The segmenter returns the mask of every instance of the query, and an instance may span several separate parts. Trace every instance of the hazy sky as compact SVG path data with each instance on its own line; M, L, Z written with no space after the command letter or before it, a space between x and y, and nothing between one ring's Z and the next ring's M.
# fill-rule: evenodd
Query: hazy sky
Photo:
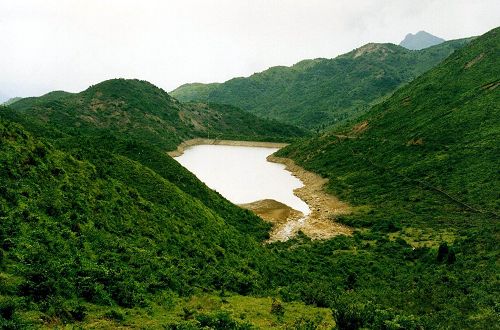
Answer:
M500 0L171 0L0 0L0 97L40 95L52 90L78 91L103 80L117 77L145 79L167 90L171 90L183 83L223 81L236 76L246 76L275 65L290 65L302 59L321 57L331 58L370 42L388 42L399 43L407 33L425 30L440 37L451 39L482 34L500 24Z

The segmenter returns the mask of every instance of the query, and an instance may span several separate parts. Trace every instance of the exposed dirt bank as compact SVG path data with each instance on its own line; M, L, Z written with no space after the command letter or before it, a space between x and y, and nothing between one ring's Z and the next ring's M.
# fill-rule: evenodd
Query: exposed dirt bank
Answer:
M275 229L280 226L291 220L297 220L303 217L303 213L292 208L287 205L272 199L266 199L244 204L239 204L240 207L247 209L251 211L259 216L265 220L273 224Z
M287 143L262 142L256 141L247 141L225 140L207 139L199 138L183 141L174 151L166 152L172 157L177 157L183 154L186 149L192 146L199 145L221 145L236 146L259 147L282 148L288 145Z
M295 164L293 160L270 155L267 159L272 162L284 164L287 170L302 181L304 186L294 190L294 194L306 202L310 208L311 212L308 216L297 219L291 219L283 224L277 224L271 235L270 241L283 241L292 237L297 234L299 230L312 239L327 239L340 234L349 235L353 232L349 227L335 222L335 217L339 215L351 213L349 205L341 201L337 198L325 192L322 188L328 180L314 173L307 171Z

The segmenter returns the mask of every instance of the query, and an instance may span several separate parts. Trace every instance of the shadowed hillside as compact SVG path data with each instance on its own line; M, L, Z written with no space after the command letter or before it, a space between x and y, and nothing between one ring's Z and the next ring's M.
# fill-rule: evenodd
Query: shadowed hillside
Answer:
M114 153L94 150L98 155L86 155L85 159L78 159L78 155L59 150L48 144L34 138L19 126L0 119L0 180L0 239L1 245L0 274L1 280L0 289L1 325L6 327L20 323L18 311L35 310L46 317L71 321L79 320L85 313L84 303L130 307L148 305L163 295L179 294L186 295L200 288L215 290L223 286L229 291L248 293L258 284L260 276L257 263L252 262L259 249L256 240L232 227L230 213L244 227L245 220L254 222L252 229L261 222L258 218L230 204L221 197L208 194L212 208L186 192L202 185L181 167L169 169L190 179L184 185L194 184L184 191L155 171L133 160Z

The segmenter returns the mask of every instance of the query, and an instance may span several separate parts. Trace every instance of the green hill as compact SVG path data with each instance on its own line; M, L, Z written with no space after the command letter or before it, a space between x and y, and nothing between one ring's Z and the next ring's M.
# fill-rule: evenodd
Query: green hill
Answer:
M420 315L429 328L488 328L499 322L497 310L498 285L498 247L500 206L498 195L500 180L498 173L500 149L500 108L499 79L500 27L471 42L468 46L456 52L439 65L399 90L390 98L374 107L356 125L293 144L277 153L282 156L290 157L306 168L329 178L328 190L358 208L354 214L342 217L340 221L360 229L351 244L352 255L344 260L356 283L353 292L337 297L337 312L342 321L366 328L375 328L376 318L369 301L384 301L385 307L400 308L414 315ZM299 260L331 260L331 247L318 245ZM329 265L316 268L332 274L339 270Z
M181 101L207 101L233 105L265 118L269 118L311 129L340 124L367 111L369 107L389 95L395 90L437 64L454 51L464 46L470 40L464 39L447 42L421 51L413 51L391 44L369 44L333 59L324 59L306 60L289 67L274 67L246 78L235 78L220 84L185 84L170 93Z
M212 138L253 140L282 141L299 136L303 136L304 132L298 128L262 119L230 106L195 104L182 104L172 98L165 92L147 82L135 80L114 79L97 84L78 94L63 92L52 92L39 98L25 98L0 112L0 117L20 123L32 133L42 138L47 139L58 147L78 157L89 161L109 172L107 161L108 153L120 155L141 163L175 184L182 190L204 202L208 207L216 209L229 222L241 229L245 229L261 238L267 236L267 227L253 217L244 216L231 204L203 184L164 152L175 149L180 142L195 137L207 137L208 133ZM139 191L153 190L147 181L130 178L128 183Z
M15 98L11 98L4 102L3 105L7 106L12 104L22 99L21 97L13 97Z
M255 259L260 252L257 242L268 237L269 225L251 213L235 206L210 189L165 153L184 139L206 135L209 128L218 137L253 139L285 139L304 133L299 129L260 119L233 107L201 104L182 105L163 91L145 82L118 79L104 82L79 93L53 92L38 98L27 98L12 104L13 108L1 108L1 179L2 185L0 242L3 242L1 276L5 282L0 290L0 307L15 310L36 310L52 318L76 320L83 303L136 307L153 303L164 294L188 295L199 289L212 291L224 288L233 292L248 293L260 284L259 264ZM31 133L16 125L12 121L22 123Z
M109 307L115 305L126 307L145 306L173 294L187 295L200 288L217 291L222 286L233 292L248 293L259 283L258 262L254 262L259 250L255 239L232 226L230 214L241 223L240 228L247 222L253 222L252 228L257 228L261 222L258 218L234 206L213 193L204 198L213 204L211 208L185 191L203 185L198 181L184 191L158 173L138 162L115 153L93 150L97 155L88 155L83 159L34 138L21 127L1 119L0 124L0 243L0 323L2 327L13 327L27 317L22 311L35 311L45 317L74 322L85 315L85 302ZM177 171L169 174L188 178L184 185L192 184L195 178L180 167L163 169ZM267 225L261 223L261 228L267 229Z
M500 40L498 28L478 38L374 107L356 122L329 133L296 141L278 153L330 179L327 189L352 205L354 213L334 219L354 227L354 234L317 242L302 236L284 243L261 244L270 227L258 218L222 199L164 153L183 139L207 135L210 128L219 135L284 139L303 134L294 127L276 128L271 123L227 106L180 103L147 82L120 80L106 81L78 94L58 92L39 98L23 99L0 111L0 324L1 328L58 327L192 329L251 329L250 323L266 328L317 329L327 313L334 317L337 329L486 329L498 324L498 227L499 81L498 57ZM305 61L299 66L314 67L317 61Z
M195 104L182 104L172 98L163 90L145 81L118 79L114 79L97 84L80 93L54 92L35 98L25 98L11 105L15 111L5 115L22 123L28 128L37 126L36 130L61 136L70 135L93 135L110 132L125 135L133 140L151 144L164 150L173 150L181 141L195 137L206 137L211 134L215 137L229 139L260 140L284 140L303 135L303 131L297 128L272 121L264 120L230 106Z

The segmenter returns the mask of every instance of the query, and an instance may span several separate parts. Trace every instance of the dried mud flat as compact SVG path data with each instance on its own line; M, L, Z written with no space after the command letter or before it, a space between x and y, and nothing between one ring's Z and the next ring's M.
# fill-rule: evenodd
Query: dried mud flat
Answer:
M305 170L296 164L290 159L277 157L272 155L267 158L270 162L280 163L285 165L286 169L303 182L304 186L294 190L294 194L303 200L307 203L311 211L309 215L305 216L300 212L292 209L286 205L272 200L266 200L245 204L240 206L251 210L265 220L271 222L274 226L270 236L269 242L280 241L285 241L293 237L300 231L312 239L328 239L340 234L347 235L352 234L352 230L348 227L342 224L335 222L336 217L343 214L347 214L351 212L349 205L341 201L337 198L327 193L323 189L328 180L314 173Z

